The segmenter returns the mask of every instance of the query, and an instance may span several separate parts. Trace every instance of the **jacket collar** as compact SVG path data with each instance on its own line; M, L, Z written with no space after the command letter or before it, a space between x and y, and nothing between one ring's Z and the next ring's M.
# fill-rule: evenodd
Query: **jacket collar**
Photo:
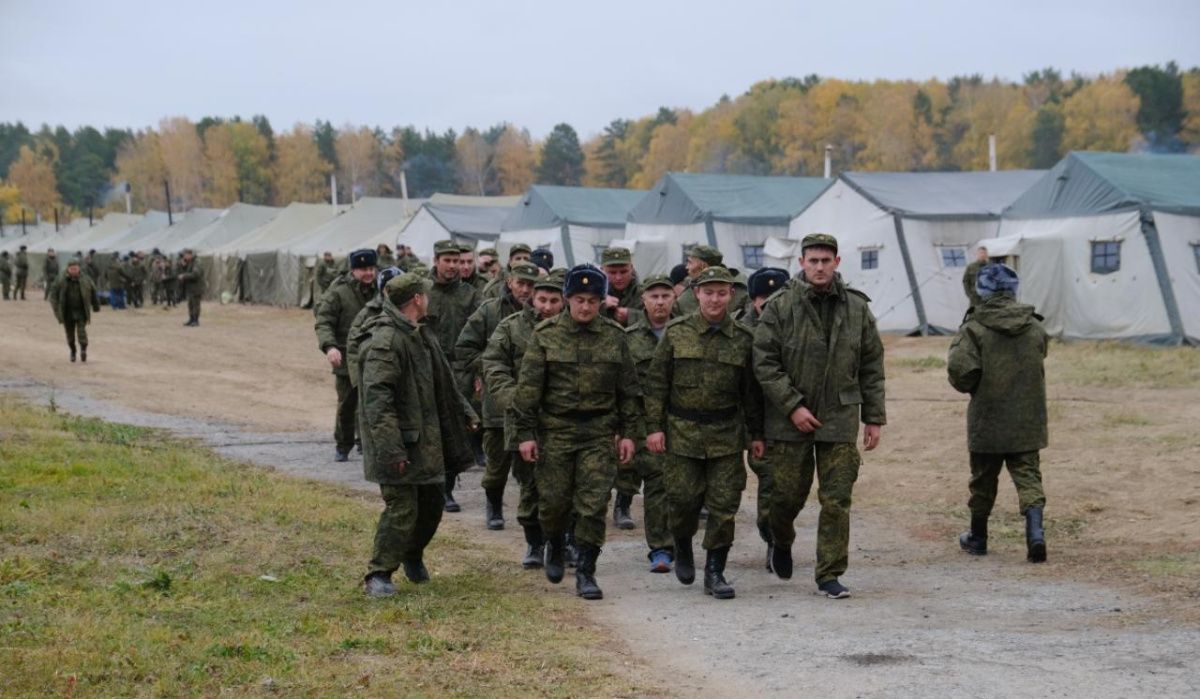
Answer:
M711 325L698 310L687 317L687 321L702 334L710 330ZM722 321L717 327L717 331L728 337L732 337L734 329L730 312L727 311Z

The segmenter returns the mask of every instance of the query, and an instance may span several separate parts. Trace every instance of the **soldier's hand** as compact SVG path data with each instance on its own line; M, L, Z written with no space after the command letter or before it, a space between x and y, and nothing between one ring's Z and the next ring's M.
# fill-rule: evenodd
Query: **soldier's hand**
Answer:
M326 352L326 356L331 365L335 368L341 367L342 362L342 356L340 352L337 348L331 348Z
M623 307L617 307L614 311L614 319L618 322L623 325L627 323L628 317L628 309Z
M765 455L765 442L762 440L752 440L750 445L751 447L750 451L753 458L758 459L762 459Z
M483 387L483 383L481 377L475 377L474 382L474 391L476 395L481 395Z
M874 424L867 424L864 429L863 438L863 444L864 450L869 451L873 450L879 445L881 438L881 426Z
M665 433L660 431L647 435L646 442L646 447L650 452L658 454L665 453Z
M409 460L404 460L397 463L394 467L397 473L403 475L409 463Z
M528 463L534 463L538 461L538 443L534 440L528 440L530 441L521 442L518 448L522 459Z
M636 451L636 447L633 440L629 438L624 438L619 441L617 446L619 463L623 465L629 464L632 460Z
M823 425L805 406L800 406L790 414L790 420L797 430L803 433L812 433Z
M619 307L620 302L618 298L611 295L607 295L604 300L604 304L606 308L615 308Z

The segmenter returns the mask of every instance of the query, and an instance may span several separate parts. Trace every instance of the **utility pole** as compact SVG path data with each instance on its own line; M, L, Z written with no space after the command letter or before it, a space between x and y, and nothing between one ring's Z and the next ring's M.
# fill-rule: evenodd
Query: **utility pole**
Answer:
M832 169L832 154L833 146L826 144L824 151L824 179L831 179Z
M988 136L989 170L991 172L997 172L996 136L992 134Z
M173 225L173 219L170 188L168 179L163 181L165 192L166 202L168 217L168 224L169 226Z

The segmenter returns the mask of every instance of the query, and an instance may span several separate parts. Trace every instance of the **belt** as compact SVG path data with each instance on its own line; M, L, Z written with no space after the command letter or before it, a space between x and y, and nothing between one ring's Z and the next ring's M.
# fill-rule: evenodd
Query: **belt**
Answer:
M668 412L673 416L696 422L715 422L735 417L739 411L739 406L735 405L720 409L712 410L693 410L673 405L668 407Z
M608 416L613 412L612 409L594 409L590 410L572 410L560 412L547 411L548 414L557 418L579 422L583 422L597 418Z

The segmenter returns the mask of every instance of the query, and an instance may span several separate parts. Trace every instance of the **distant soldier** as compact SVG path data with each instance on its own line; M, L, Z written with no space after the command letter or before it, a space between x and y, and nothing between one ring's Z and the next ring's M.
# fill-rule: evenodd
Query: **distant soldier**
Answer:
M603 314L624 327L630 325L630 311L641 309L641 296L632 262L632 254L627 248L610 246L601 253L601 265L609 282L608 293L604 301ZM640 480L638 469L623 469L618 472L612 517L614 525L621 529L632 529L636 526L630 511L633 497L637 494Z
M20 300L26 300L25 293L29 269L29 265L27 255L27 245L21 245L15 257L14 265L15 271L15 284L13 292L13 299L17 301L18 295Z
M114 252L111 257L106 272L106 280L108 288L110 306L115 310L122 310L126 308L126 292L127 274L121 260L118 252Z
M99 300L94 282L81 272L81 262L77 259L71 259L68 263L65 274L52 285L49 296L56 319L65 329L68 346L70 350L70 361L75 363L77 353L76 344L77 340L82 363L87 361L88 338L86 327L90 321L92 312L100 310Z
M981 301L959 329L949 351L948 370L950 384L958 391L971 394L967 415L968 444L971 470L968 505L971 515L970 529L959 535L960 548L973 555L987 554L988 520L996 498L999 473L1006 465L1017 490L1020 508L1026 520L1027 560L1044 563L1047 554L1043 527L1044 493L1040 468L1040 450L1048 446L1048 432L1044 362L1048 349L1047 335L1033 306L1017 303L1018 279L1015 270L995 262L979 269L976 288Z
M768 454L774 490L769 513L773 539L772 569L782 579L790 579L793 569L791 550L795 537L794 520L805 504L816 474L821 509L818 520L815 580L820 591L832 600L850 597L850 591L838 581L848 565L851 495L862 461L855 444L860 422L864 423L863 444L867 451L877 448L886 419L884 381L883 348L866 295L844 285L836 271L840 261L837 239L828 234L810 234L801 240L801 274L764 304L755 333L755 369L766 399L766 436L771 445Z
M129 278L129 284L130 304L135 308L141 308L144 300L144 292L145 282L147 278L147 269L143 262L140 254L135 253L130 256L130 265L128 270Z
M511 266L520 262L527 262L531 261L532 249L527 245L523 243L517 243L510 247L507 267L491 280L485 287L482 293L482 298L488 298L500 295L504 287L504 281L507 275L507 271Z
M318 310L320 300L325 291L339 274L337 263L331 251L325 251L314 267L313 280L313 311L315 316Z
M87 275L93 282L98 287L101 281L99 267L96 261L96 251L90 248L83 262L83 273Z
M48 248L43 264L43 275L42 280L44 295L44 300L49 298L50 290L53 284L58 277L60 269L56 253L53 248Z
M484 287L489 282L496 277L499 271L497 261L497 251L493 248L486 248L478 251L477 256L477 276L483 281Z
M380 243L377 247L377 268L389 268L395 266L395 258L389 246L385 243Z
M2 251L0 254L0 287L2 287L3 297L4 301L10 300L10 294L12 283L12 275L13 271L12 264L8 251Z
M586 599L601 599L603 594L595 579L597 560L605 540L605 514L619 464L628 467L635 453L634 441L642 415L636 372L621 326L598 315L607 289L602 271L591 265L580 265L570 269L563 287L569 310L537 325L524 357L513 402L521 458L535 465L541 527L546 538L545 574L552 583L560 582L564 574L564 536L573 514L577 517L575 528L579 557L575 574L577 594Z
M473 287L460 279L459 246L450 239L434 243L434 284L429 293L429 307L427 313L441 348L451 362L455 362L454 349L456 341L470 315L475 311L481 301L479 292ZM449 513L462 510L452 495L457 474L447 473L447 481L445 485L446 509ZM482 460L482 447L480 443L476 460Z
M350 451L355 445L356 418L358 394L350 379L347 358L347 347L350 328L358 314L375 294L376 254L374 250L360 248L349 255L350 272L336 278L326 290L319 304L315 325L319 348L331 366L335 379L337 402L334 436L335 442L335 462L346 462Z
M983 246L978 246L976 253L976 259L969 264L964 270L962 281L964 292L968 299L969 303L969 308L973 308L979 305L982 301L977 291L976 284L979 273L983 266L987 265L989 261L987 248Z
M543 273L547 273L554 268L554 257L552 252L546 248L537 248L531 252L529 261L539 268Z
M668 506L664 475L666 455L651 452L644 448L637 451L634 461L635 468L619 471L617 478L617 498L621 499L623 493L635 493L643 485L645 537L649 549L650 571L656 573L669 573L674 561L674 542L668 523ZM629 326L626 330L626 338L642 387L647 385L647 375L657 347L666 330L675 297L673 286L666 275L651 275L641 286L641 304L643 312L631 311ZM626 475L631 471L635 474L631 477Z
M174 271L177 267L176 261L167 255L163 255L164 268L163 293L168 308L173 307L177 304L179 296L178 293L179 284Z
M718 266L723 264L723 254L717 249L707 245L697 245L688 250L685 264L687 276L686 289L678 294L676 302L675 315L682 316L694 312L698 307L698 303L694 293L694 282L702 272L712 266Z
M381 312L386 295L382 291L387 282L403 273L397 266L377 270L375 282L377 293L370 298L354 318L347 333L347 349L344 359L347 365L348 375L352 386L357 390L361 388L358 384L359 370L359 358L361 346L370 336L369 332L363 332L369 320Z
M475 262L475 251L472 246L465 244L459 245L460 255L460 278L466 283L474 287L482 293L490 279L478 273Z
M374 539L374 549L364 582L365 594L375 598L397 594L391 575L402 566L409 581L420 584L430 580L422 553L435 534L443 512L445 470L469 465L474 458L467 444L466 426L476 424L477 417L457 390L451 369L429 327L423 324L432 281L414 274L403 274L392 279L384 289L387 296L380 313L371 320L370 338L361 351L362 402L359 410L364 448L364 475L367 480L378 484L385 504ZM375 251L363 250L370 255L373 264ZM336 293L336 286L326 293Z
M538 268L530 263L520 263L512 267L507 282L507 287L501 296L483 301L467 320L453 349L454 364L461 386L472 387L474 393L481 393L482 415L482 445L486 458L485 472L481 480L486 498L485 522L488 529L499 530L504 529L503 496L511 464L504 446L504 414L494 402L482 378L482 356L493 333L501 321L524 308L532 297L535 283L539 280Z
M533 465L518 457L513 398L522 361L535 327L541 321L557 316L563 308L562 287L566 270L556 270L545 277L541 277L535 282L532 301L525 309L502 320L493 333L481 358L482 368L486 386L494 408L504 415L504 446L514 479L518 482L520 491L516 518L523 529L527 549L521 565L527 569L543 567L544 539L539 519L538 498Z
M407 245L401 244L397 246L397 253L396 266L406 272L411 272L413 265L420 263L419 259L411 250Z
M182 254L178 272L176 276L180 284L180 293L187 299L189 319L185 326L192 327L198 326L201 309L201 302L204 290L204 282L203 273L193 251L189 249L185 249Z

